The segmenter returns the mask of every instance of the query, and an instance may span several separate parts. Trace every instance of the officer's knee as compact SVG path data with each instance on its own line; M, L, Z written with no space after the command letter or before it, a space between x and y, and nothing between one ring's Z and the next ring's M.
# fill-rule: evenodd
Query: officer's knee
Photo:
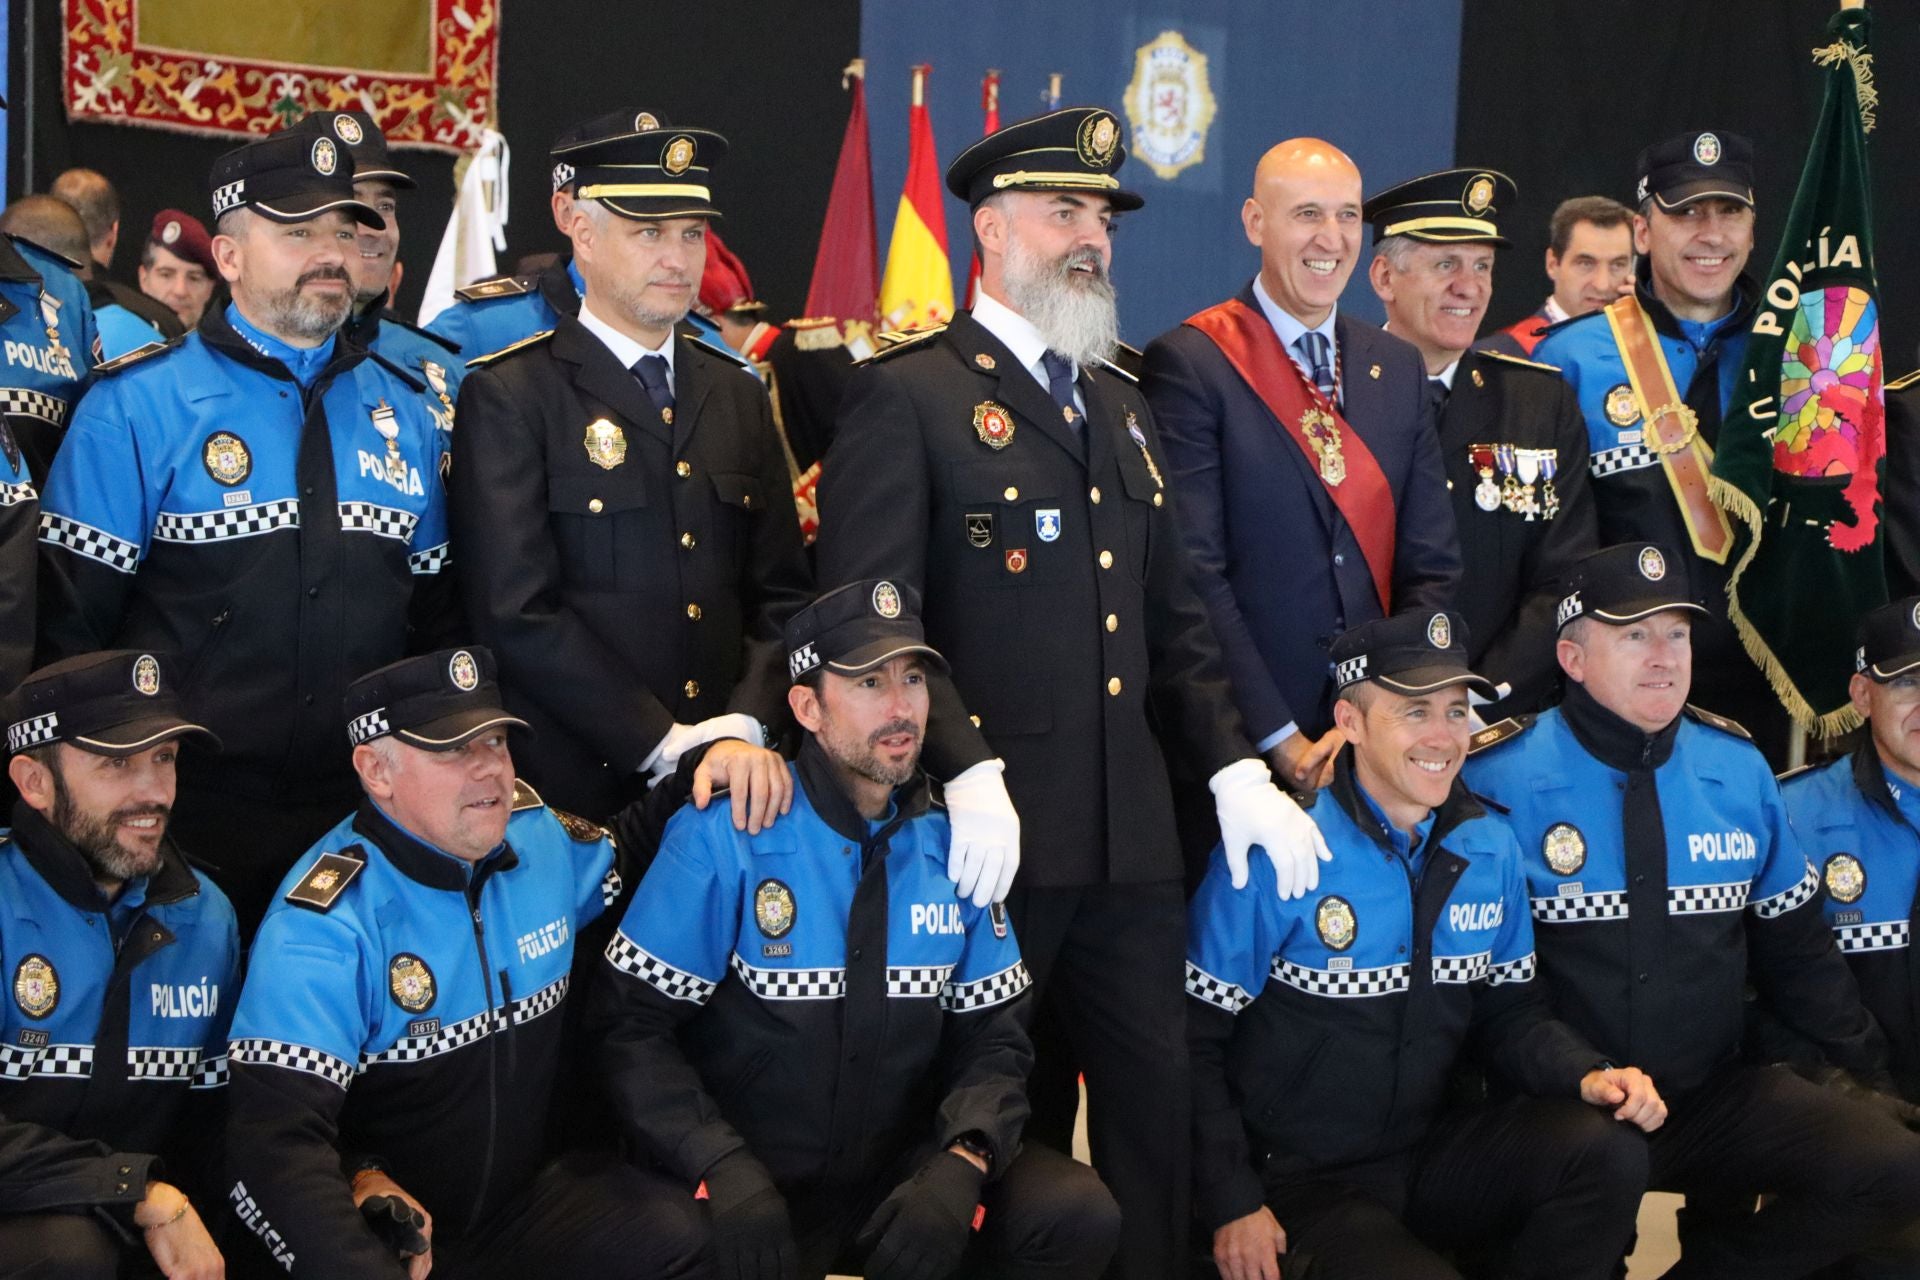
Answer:
M6 1234L9 1257L0 1260L0 1279L17 1276L46 1277L50 1280L115 1280L120 1268L122 1253L120 1246L103 1226L88 1217L74 1214L43 1214L10 1223Z
M1016 1261L1066 1276L1091 1277L1101 1274L1117 1248L1121 1227L1121 1211L1111 1192L1093 1169L1075 1161L1063 1159L1050 1163L1045 1181L1022 1180L1019 1212L1024 1225L1016 1237L1005 1242L1008 1251Z
M662 1197L652 1196L620 1239L611 1240L587 1273L610 1280L701 1280L711 1273L710 1231L700 1205L689 1196Z
M1636 1206L1646 1189L1650 1176L1650 1154L1643 1133L1634 1126L1614 1119L1607 1111L1580 1103L1569 1103L1558 1109L1551 1133L1563 1154L1564 1184L1579 1184Z

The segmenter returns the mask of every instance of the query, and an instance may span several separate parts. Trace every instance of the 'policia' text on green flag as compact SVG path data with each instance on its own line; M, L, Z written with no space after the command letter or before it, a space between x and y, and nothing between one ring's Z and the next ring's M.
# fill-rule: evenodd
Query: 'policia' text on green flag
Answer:
M1752 325L1742 380L1719 437L1710 483L1711 495L1741 529L1728 609L1743 642L1796 722L1827 738L1859 724L1846 695L1857 619L1887 598L1878 510L1884 443L1883 368L1871 228L1871 201L1865 137L1874 109L1867 11L1856 9L1838 13L1827 28L1833 43L1813 53L1827 74L1823 105L1777 257Z

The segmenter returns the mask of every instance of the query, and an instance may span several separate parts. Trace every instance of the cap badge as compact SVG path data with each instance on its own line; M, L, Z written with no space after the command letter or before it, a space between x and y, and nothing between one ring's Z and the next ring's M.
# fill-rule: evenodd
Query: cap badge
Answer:
M1824 881L1830 897L1840 903L1849 904L1859 900L1863 896L1866 886L1866 872L1858 859L1847 853L1836 853L1827 860L1824 869Z
M652 113L643 111L636 115L632 126L636 132L646 132L655 130L659 128L659 123L657 119Z
M160 667L155 657L143 654L135 661L132 672L132 685L137 692L149 697L157 695L160 690Z
M394 956L389 965L389 986L392 997L407 1012L417 1014L425 1011L433 1004L437 994L434 976L424 960L412 954L401 953Z
M901 599L897 588L890 581L882 581L877 583L872 593L871 601L874 611L883 618L892 619L899 618L901 611Z
M1620 383L1605 393L1604 410L1609 422L1618 427L1627 427L1640 418L1641 413L1629 383Z
M352 115L343 113L336 116L334 120L334 131L341 141L350 146L358 145L363 141L364 133L359 123Z
M178 220L169 220L162 229L160 238L163 245L172 245L178 241L182 233L182 226Z
M1915 629L1920 630L1920 602L1917 602L1914 607L1909 616L1911 624Z
M985 401L976 406L973 417L973 425L981 442L996 450L1002 449L1011 443L1015 433L1015 425L1008 410L992 401Z
M1657 548L1649 546L1642 549L1638 558L1638 567L1643 577L1650 581L1659 581L1666 575L1667 567L1663 555Z
M1485 212L1492 206L1495 187L1491 175L1481 173L1471 179L1464 192L1462 199L1463 206L1467 212L1477 215Z
M27 1017L38 1020L47 1017L57 1006L59 995L59 981L53 966L46 958L37 954L29 954L22 959L16 969L13 987L16 1004Z
M338 149L331 139L322 137L314 142L310 155L311 163L314 170L324 176L332 176L336 171L338 164Z
M775 878L761 881L754 893L754 909L756 924L766 937L777 939L793 930L797 917L797 908L793 893L787 885Z
M480 682L480 674L477 662L469 651L463 649L454 653L450 659L448 671L450 681L455 687L464 692L471 692L477 688Z
M1549 868L1558 876L1565 877L1578 873L1585 864L1587 851L1584 837L1576 826L1561 821L1549 827L1542 839L1542 855Z
M231 487L242 483L250 476L252 462L248 448L243 440L232 432L218 431L208 437L203 446L203 463L209 475L221 485Z
M1082 163L1091 168L1105 168L1111 163L1119 136L1117 121L1110 113L1100 112L1088 117L1082 124L1076 139L1078 156Z
M612 470L624 462L627 452L627 444L622 428L609 420L601 418L586 426L584 443L588 457L596 465L606 470Z
M662 151L661 165L667 174L676 176L684 173L692 165L695 155L694 140L681 134L670 140Z
M1315 921L1318 935L1323 944L1333 951L1344 951L1351 947L1357 934L1357 921L1351 904L1337 895L1323 898L1316 908Z
M1703 133L1695 139L1693 147L1693 156L1700 165L1709 166L1717 164L1722 157L1722 147L1719 139L1712 133Z
M1430 620L1427 630L1428 641L1436 649L1447 649L1451 644L1451 632L1450 621L1445 613L1436 613Z

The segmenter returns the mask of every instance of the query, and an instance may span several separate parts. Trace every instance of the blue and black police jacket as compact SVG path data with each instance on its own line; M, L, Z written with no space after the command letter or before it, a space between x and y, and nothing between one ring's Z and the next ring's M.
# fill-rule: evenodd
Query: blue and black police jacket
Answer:
M607 975L593 997L592 1019L614 1102L632 1142L691 1188L720 1159L745 1147L782 1187L863 1185L911 1150L975 1133L991 1148L996 1173L1011 1164L1028 1111L1024 1085L1032 1054L1016 1003L1031 983L1003 909L957 900L946 874L949 829L944 810L930 807L924 776L896 790L888 818L871 823L853 808L821 747L809 736L792 768L796 781L792 810L756 836L735 830L724 807L677 815L606 952Z
M37 812L21 801L14 806L12 833L0 831L0 970L9 985L0 1012L0 1205L9 1213L111 1209L122 1219L145 1197L148 1180L162 1176L198 1192L200 1178L212 1179L227 1071L226 1042L231 1007L238 995L240 954L234 913L223 894L166 842L158 870L126 885L113 905L97 889L85 858Z
M1276 893L1268 854L1256 849L1245 888L1235 890L1220 846L1189 906L1188 1032L1193 1058L1196 1209L1209 1229L1258 1210L1268 1188L1323 1169L1397 1155L1419 1143L1442 1104L1449 1075L1471 1034L1490 1067L1515 1086L1546 1096L1576 1096L1581 1077L1601 1065L1601 1056L1551 1015L1536 992L1534 943L1518 849L1506 824L1458 784L1424 826L1415 855L1385 825L1355 778L1352 748L1342 748L1332 784L1309 809L1331 852L1316 893L1284 902Z

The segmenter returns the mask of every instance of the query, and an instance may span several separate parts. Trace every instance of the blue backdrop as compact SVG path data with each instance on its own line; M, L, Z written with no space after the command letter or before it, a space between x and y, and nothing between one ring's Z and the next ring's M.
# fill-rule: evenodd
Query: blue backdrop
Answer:
M1127 217L1114 246L1123 335L1137 346L1244 284L1257 270L1257 253L1246 241L1238 217L1258 158L1270 144L1294 135L1320 136L1348 151L1362 168L1368 193L1453 162L1462 0L1354 0L1331 6L1295 0L1157 0L1126 14L1096 0L898 0L862 6L861 51L867 61L876 209L883 260L905 172L911 65L932 64L928 100L942 167L983 132L979 81L990 66L1002 71L1002 123L1042 112L1049 72L1063 72L1062 105L1105 104L1127 121L1123 100L1139 48L1171 29L1206 57L1216 112L1204 145L1204 159L1167 182L1133 154L1118 176L1146 197L1147 207ZM966 208L948 196L947 228L959 299L972 247ZM1364 254L1342 305L1377 321L1381 311L1364 279Z

